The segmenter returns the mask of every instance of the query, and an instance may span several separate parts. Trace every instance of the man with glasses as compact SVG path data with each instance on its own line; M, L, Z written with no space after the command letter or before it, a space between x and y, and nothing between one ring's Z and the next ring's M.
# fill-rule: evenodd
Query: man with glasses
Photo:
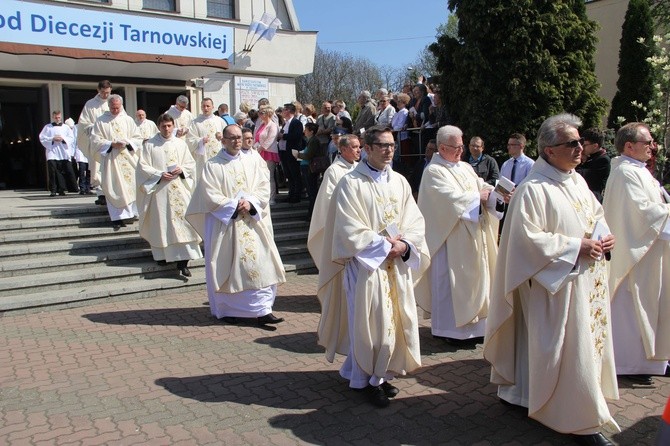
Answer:
M170 107L165 113L166 113L173 117L175 124L174 134L178 137L184 139L194 118L192 113L188 110L189 100L185 95L179 95L176 99L175 104Z
M670 197L665 190L646 168L646 162L651 158L654 142L649 129L644 123L634 122L621 127L615 136L615 147L620 155L612 160L612 170L606 186L604 204L605 214L610 227L617 238L617 250L613 253L610 268L610 290L612 294L612 319L614 348L617 374L624 375L635 384L652 385L652 375L664 375L670 358L670 271Z
M503 229L498 256L498 263L492 287L483 357L492 364L491 382L498 385L498 395L503 403L527 408L528 416L558 432L573 434L575 443L587 445L613 445L599 431L606 425L616 428L616 423L608 410L607 399L618 399L618 392L613 353L605 255L614 247L614 237L609 233L602 208L582 177L573 170L580 164L583 149L578 131L582 121L574 115L564 113L546 119L538 131L538 158L526 180L518 186L510 203L507 223Z
M206 281L211 314L229 324L238 324L240 318L251 319L260 326L279 323L284 320L271 314L278 284L285 282L283 265L274 241L269 210L270 190L267 170L259 169L256 163L248 162L248 157L241 154L242 140L242 130L237 124L226 126L223 132L224 149L207 161L186 213L187 219L204 240L206 261Z
M499 172L500 177L508 178L515 186L520 184L529 173L534 163L532 159L525 155L524 151L526 143L526 137L519 133L514 133L508 138L507 149L510 158L503 163ZM512 195L506 194L502 196L504 203L501 207L503 214L498 231L501 232L503 227L507 212L507 207Z
M343 176L334 192L324 230L324 240L333 241L324 245L319 274L319 288L317 294L322 305L322 315L319 327L319 344L325 347L327 359L332 362L336 353L348 356L340 370L340 375L349 381L350 388L362 390L370 403L378 407L389 406L389 399L397 395L399 390L389 382L396 374L405 375L421 366L417 315L413 287L413 277L419 277L428 266L429 259L424 240L424 220L411 194L410 186L402 176L391 169L395 144L390 127L373 127L366 130L365 139L366 160L359 162L353 171Z
M496 262L498 222L501 215L495 211L496 199L492 186L477 176L468 163L461 161L463 150L462 130L448 124L437 131L437 152L424 172L418 195L418 205L427 222L431 222L426 231L426 240L431 258L430 271L422 277L417 286L417 298L419 305L431 319L431 329L433 336L445 339L449 344L458 346L471 345L484 336L489 304L489 288Z
M603 131L597 128L591 128L581 133L584 139L582 164L576 168L577 172L584 177L590 189L594 194L600 203L603 201L603 193L610 171L610 167L611 161L603 146L604 138Z

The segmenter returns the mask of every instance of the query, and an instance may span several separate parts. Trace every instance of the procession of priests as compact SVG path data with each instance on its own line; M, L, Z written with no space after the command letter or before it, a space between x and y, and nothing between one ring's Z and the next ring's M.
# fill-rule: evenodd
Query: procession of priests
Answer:
M339 374L350 389L376 407L386 407L403 388L395 378L420 369L419 319L430 319L431 335L454 348L470 348L483 341L483 358L491 364L491 378L501 404L522 407L529 417L581 444L609 445L602 429L619 429L606 403L618 398L618 379L645 386L668 373L670 349L670 196L647 168L655 142L646 124L630 122L617 132L614 143L619 156L613 159L602 206L576 169L584 160L584 139L580 137L581 119L566 112L546 119L537 132L538 157L525 178L504 191L478 177L470 164L463 161L463 132L452 124L440 127L436 135L436 153L424 166L416 201L406 179L392 169L397 143L390 127L372 125L359 135L342 134L336 158L323 175L310 223L307 247L319 271L317 295L322 311L316 334L329 363L341 358ZM272 313L278 286L287 281L272 228L270 170L252 146L253 132L214 115L214 102L208 98L201 100L201 113L195 120L187 109L189 99L179 95L174 106L158 118L157 128L146 122L146 113L139 109L136 122L124 112L122 97L111 93L111 84L102 82L77 123L81 146L99 166L92 168L116 230L139 215L140 235L149 242L156 263L175 263L180 276L191 277L187 262L204 257L206 286L211 315L229 325L250 323L269 331L285 319ZM60 116L55 116L41 140L47 150L69 146L72 135L60 136ZM51 185L53 196L63 190L54 161ZM504 210L505 221L499 238L499 226Z

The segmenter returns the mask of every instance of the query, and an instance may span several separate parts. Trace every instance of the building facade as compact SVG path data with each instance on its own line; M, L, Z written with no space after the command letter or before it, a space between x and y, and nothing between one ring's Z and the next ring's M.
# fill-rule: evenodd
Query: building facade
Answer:
M274 106L295 99L295 77L312 72L317 33L301 31L291 0L1 0L0 5L0 188L43 188L46 184L44 153L37 136L53 110L62 110L64 119L71 117L76 121L85 102L96 94L97 81L108 78L114 86L113 92L123 96L126 110L131 116L139 108L146 110L148 118L154 120L174 103L177 96L183 94L190 98L192 112L197 114L202 97L211 97L215 104L228 103L233 114L241 102L246 101L255 108L258 97L267 97ZM255 26L256 34L250 32L250 25L261 20L268 24L274 17L277 30L264 33L272 40L261 38L265 25Z

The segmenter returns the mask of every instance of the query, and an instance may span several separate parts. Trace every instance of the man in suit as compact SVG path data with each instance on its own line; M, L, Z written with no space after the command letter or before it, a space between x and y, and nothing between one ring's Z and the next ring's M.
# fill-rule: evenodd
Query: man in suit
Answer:
M278 137L278 148L280 160L285 175L289 183L289 196L288 200L291 204L300 202L300 197L303 187L300 170L299 161L292 155L292 150L300 151L303 147L303 126L299 119L295 118L296 109L295 105L291 103L286 103L283 108L282 115L285 121L284 125L280 130Z

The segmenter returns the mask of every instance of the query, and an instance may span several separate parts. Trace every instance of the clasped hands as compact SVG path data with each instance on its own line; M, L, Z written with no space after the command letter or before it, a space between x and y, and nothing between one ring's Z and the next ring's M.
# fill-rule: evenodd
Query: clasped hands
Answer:
M180 177L180 176L183 172L181 168L182 167L177 166L175 169L170 172L163 172L161 176L161 180L171 181Z
M251 203L245 199L240 199L238 202L238 207L237 205L236 213L242 215L249 214L249 213L251 209Z
M613 248L615 243L614 235L610 234L599 240L593 240L589 238L582 238L579 256L594 260L599 260L605 254L610 252Z
M387 236L386 239L392 245L391 249L387 255L387 259L394 259L398 257L402 257L406 253L408 248L408 244L401 240L403 234L399 234L398 236L392 237Z

